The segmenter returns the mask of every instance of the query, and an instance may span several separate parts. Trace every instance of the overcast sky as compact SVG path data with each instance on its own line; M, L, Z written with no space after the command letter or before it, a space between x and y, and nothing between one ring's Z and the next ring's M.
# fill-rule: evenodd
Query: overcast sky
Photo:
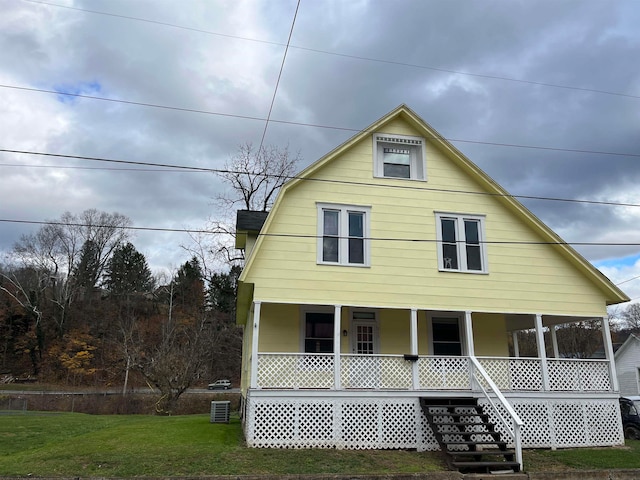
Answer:
M640 4L635 0L470 1L466 0L301 0L264 143L285 146L302 154L301 169L400 104L405 103L514 195L626 203L622 206L526 199L525 204L568 242L625 243L629 246L577 246L578 250L617 284L640 274L640 205L640 133ZM49 1L0 0L0 149L221 169L242 142L260 143L295 14L297 0L232 1L202 0L53 0ZM45 156L0 152L0 219L41 222L90 208L128 215L136 227L203 229L209 220L222 215L211 202L225 186L214 174ZM177 267L190 257L180 246L191 243L188 234L138 231L132 241L156 271ZM22 234L37 231L37 225L0 222L0 251L9 251ZM640 300L640 278L620 285L630 297ZM45 91L76 93L84 97L63 96Z

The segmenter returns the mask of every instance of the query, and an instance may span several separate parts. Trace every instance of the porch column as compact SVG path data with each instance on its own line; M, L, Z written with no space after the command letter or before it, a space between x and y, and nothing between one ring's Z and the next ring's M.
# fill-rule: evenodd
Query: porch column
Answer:
M418 355L417 321L417 309L412 308L410 315L410 351L411 355ZM412 388L415 390L419 389L419 373L418 362L414 361L412 364Z
M536 314L535 319L535 324L536 336L537 344L538 356L541 362L542 380L543 390L548 391L550 388L548 366L544 338L542 320L542 314Z
M255 389L258 385L257 379L258 375L258 351L259 329L260 312L261 308L261 302L254 302L253 319L253 327L251 351L251 365L250 388Z
M334 389L339 390L341 389L341 318L341 305L334 305L334 347L333 345L334 352Z
M616 372L613 349L610 330L608 318L603 316L602 321L602 330L604 345L605 355L609 362L609 367L612 390L615 392L619 392L619 386Z
M512 338L514 350L514 354L516 358L521 356L520 355L518 337L518 331L513 331L512 334Z
M465 338L467 346L467 350L468 356L475 356L475 351L473 338L472 319L472 311L465 311Z
M554 357L555 358L560 358L559 351L557 337L557 332L555 324L554 326L550 327L550 330L552 342Z

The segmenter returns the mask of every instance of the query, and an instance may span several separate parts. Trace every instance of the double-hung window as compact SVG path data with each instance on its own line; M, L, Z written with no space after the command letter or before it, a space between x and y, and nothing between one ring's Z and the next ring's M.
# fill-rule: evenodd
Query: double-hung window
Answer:
M369 235L370 207L329 204L318 204L318 249L317 262L321 264L330 264L360 266L369 266Z
M481 273L488 273L484 227L484 217L476 215L465 215L441 213L436 213L439 269L443 271L451 271Z
M423 138L403 135L379 134L374 134L373 141L374 174L376 177L395 178L419 180L425 180L425 143Z

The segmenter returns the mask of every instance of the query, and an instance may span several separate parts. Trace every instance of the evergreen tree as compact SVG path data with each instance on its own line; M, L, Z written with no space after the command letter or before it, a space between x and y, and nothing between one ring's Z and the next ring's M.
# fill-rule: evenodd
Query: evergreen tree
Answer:
M238 278L242 270L240 266L233 266L228 273L214 273L211 277L209 284L208 297L208 301L210 308L216 311L228 314L232 318L234 318Z
M72 270L72 275L74 279L74 282L77 287L83 287L87 289L91 289L95 287L97 283L100 271L99 256L99 251L95 242L91 240L86 240L81 249L78 262L74 266Z
M201 266L196 256L186 262L180 267L173 280L173 292L175 304L183 308L194 309L199 310L204 307L204 280Z
M138 292L150 292L154 287L154 281L145 257L142 253L138 252L132 243L125 243L116 248L106 267L104 285L112 294L119 295L128 294Z

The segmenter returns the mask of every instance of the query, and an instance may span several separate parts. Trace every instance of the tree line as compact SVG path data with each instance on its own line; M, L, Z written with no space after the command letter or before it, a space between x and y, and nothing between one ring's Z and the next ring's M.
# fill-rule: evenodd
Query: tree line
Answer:
M130 241L130 219L123 215L90 209L79 214L65 213L57 220L46 223L35 233L22 236L0 269L0 374L36 378L40 381L73 386L88 385L116 387L126 393L131 386L150 385L160 392L157 408L161 412L170 412L181 394L194 383L207 383L220 376L239 379L241 351L241 331L235 324L235 295L240 266L232 266L228 271L205 274L202 262L195 256L180 266L170 278L154 278L145 257Z

